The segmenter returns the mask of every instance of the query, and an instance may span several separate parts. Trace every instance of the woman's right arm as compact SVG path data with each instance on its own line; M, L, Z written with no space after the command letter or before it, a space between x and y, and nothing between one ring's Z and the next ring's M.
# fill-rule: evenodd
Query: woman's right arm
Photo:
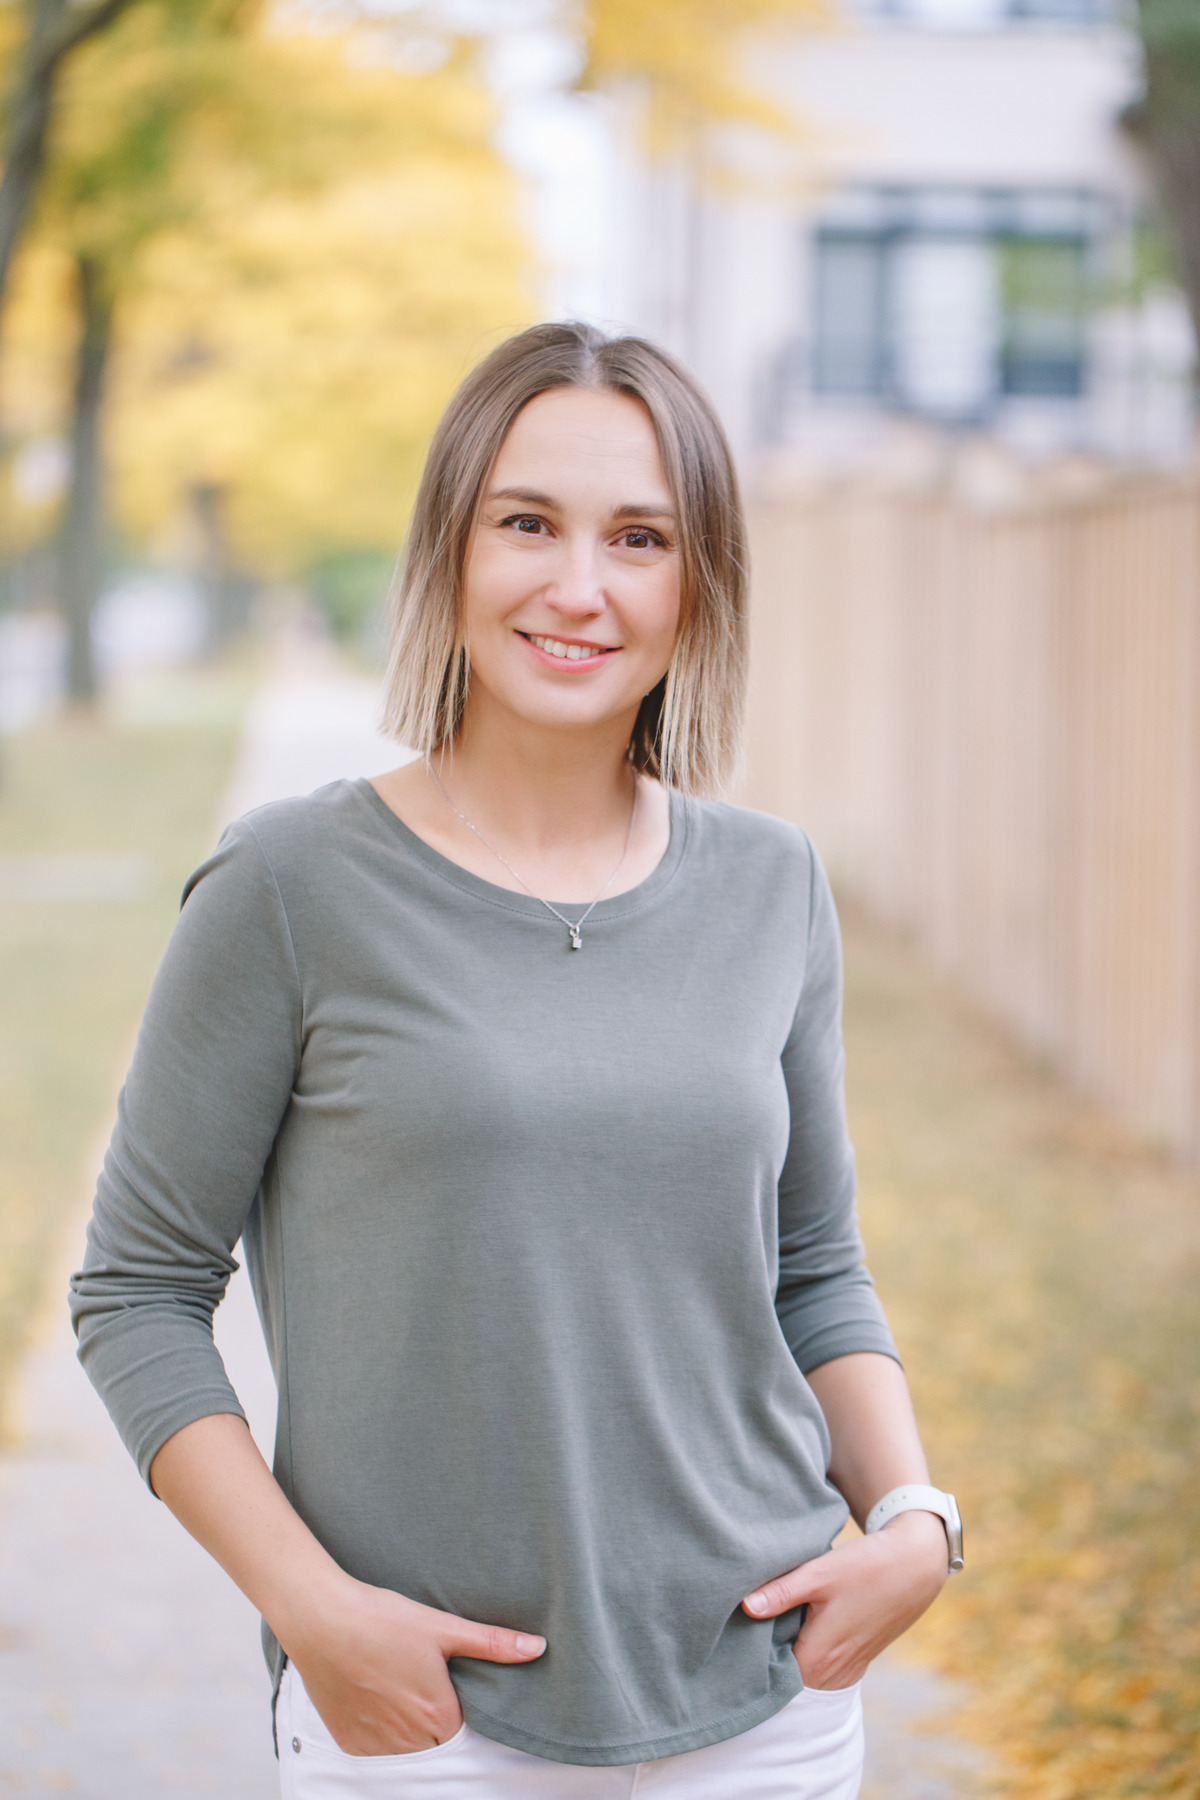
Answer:
M233 1253L253 1207L300 1069L305 1034L305 999L286 912L274 872L253 828L239 821L188 884L182 910L153 984L98 1183L83 1265L71 1281L71 1310L82 1365L144 1477L167 1439L194 1421L220 1413L242 1416L213 1339L212 1318L237 1265Z
M280 888L255 829L243 822L231 829L188 887L183 911L154 984L97 1193L83 1269L72 1280L72 1311L83 1365L149 1484L259 1608L300 1671L318 1709L342 1748L365 1755L426 1748L455 1729L461 1716L445 1662L451 1653L502 1661L530 1661L544 1646L519 1650L515 1633L464 1622L352 1579L332 1561L298 1516L256 1449L212 1338L212 1317L236 1264L233 1255L297 1081L305 1042L305 989ZM279 830L308 827L285 816Z
M420 1751L453 1735L463 1717L445 1660L453 1654L506 1664L534 1661L546 1648L542 1639L462 1619L351 1578L326 1552L287 1501L240 1417L221 1413L189 1424L167 1440L150 1464L151 1485L193 1537L209 1551L262 1614L303 1678L305 1687L336 1741L348 1753L368 1756Z

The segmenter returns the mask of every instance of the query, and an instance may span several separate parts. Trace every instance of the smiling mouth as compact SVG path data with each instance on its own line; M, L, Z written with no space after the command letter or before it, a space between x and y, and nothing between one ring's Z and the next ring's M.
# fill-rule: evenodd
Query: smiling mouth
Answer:
M593 660L615 652L620 647L575 642L527 633L519 633L544 653L562 660L570 661Z

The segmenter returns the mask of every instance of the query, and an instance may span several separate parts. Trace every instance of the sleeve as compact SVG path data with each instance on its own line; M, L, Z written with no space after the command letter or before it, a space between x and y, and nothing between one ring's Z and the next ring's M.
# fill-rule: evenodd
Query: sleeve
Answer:
M840 937L833 898L823 869L812 847L808 945L802 989L782 1061L789 1096L791 1123L789 1149L779 1183L780 1251L776 1309L787 1342L803 1373L837 1357L861 1351L881 1352L900 1360L866 1267L856 1218L854 1157L847 1130L844 1097L844 1057L841 1029L842 967Z
M153 986L98 1185L83 1268L71 1281L71 1312L80 1360L145 1478L161 1445L183 1426L216 1412L244 1416L213 1341L212 1316L237 1265L232 1256L292 1092L303 1037L300 983L284 906L271 868L252 828L243 822L231 827L185 889L182 911Z

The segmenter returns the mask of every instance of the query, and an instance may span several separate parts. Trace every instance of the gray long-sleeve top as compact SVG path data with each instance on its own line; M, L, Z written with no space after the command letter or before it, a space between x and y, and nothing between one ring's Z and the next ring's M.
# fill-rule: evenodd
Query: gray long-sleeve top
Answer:
M826 1550L847 1509L827 1479L828 1431L803 1372L851 1351L895 1352L861 1258L842 1096L839 939L831 895L807 838L779 821L724 805L673 802L670 849L646 882L595 907L579 953L541 904L467 873L412 835L365 782L342 782L240 821L193 878L149 1003L98 1191L85 1263L72 1288L80 1357L144 1474L169 1436L203 1415L240 1412L210 1327L242 1237L279 1389L277 1479L322 1543L352 1575L455 1613L546 1635L545 1657L522 1667L457 1658L450 1667L468 1722L483 1734L556 1761L612 1765L675 1754L746 1731L781 1707L802 1685L790 1648L798 1618L752 1622L738 1604L760 1582Z

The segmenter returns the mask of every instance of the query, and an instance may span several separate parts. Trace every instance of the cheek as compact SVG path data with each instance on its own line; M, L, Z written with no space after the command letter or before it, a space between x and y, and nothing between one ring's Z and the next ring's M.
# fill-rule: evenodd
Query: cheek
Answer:
M648 650L652 646L655 657L665 667L673 652L677 638L681 614L680 582L677 568L671 567L662 571L662 579L655 584L652 594L647 597L649 603L646 610L646 638Z
M505 617L522 598L521 586L511 560L476 553L470 560L465 573L463 604L463 626L468 642L473 636L478 639Z

